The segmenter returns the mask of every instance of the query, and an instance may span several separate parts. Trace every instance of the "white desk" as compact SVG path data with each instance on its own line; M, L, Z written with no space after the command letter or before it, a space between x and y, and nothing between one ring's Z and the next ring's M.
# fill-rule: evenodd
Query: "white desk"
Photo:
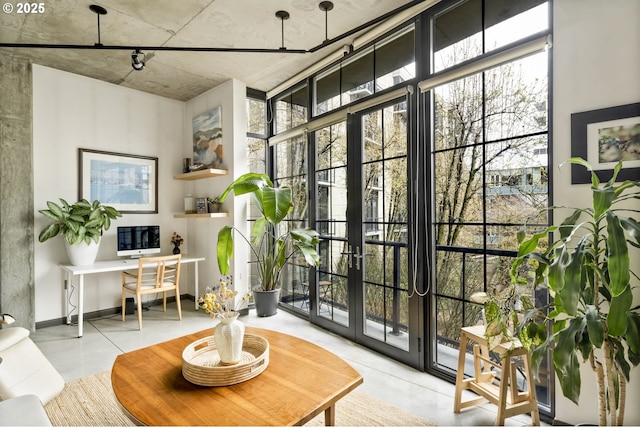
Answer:
M64 264L59 266L65 271L67 300L65 311L67 319L67 324L71 324L68 302L70 298L70 290L73 276L78 276L78 337L83 337L83 310L84 276L88 274L96 274L110 272L115 272L129 270L138 268L138 261L134 259L130 259L122 260L118 260L98 261L93 264L81 266L69 265ZM193 257L182 257L181 264L193 263L195 271L195 308L198 309L197 299L199 282L198 273L198 263L205 260L204 256L197 258Z

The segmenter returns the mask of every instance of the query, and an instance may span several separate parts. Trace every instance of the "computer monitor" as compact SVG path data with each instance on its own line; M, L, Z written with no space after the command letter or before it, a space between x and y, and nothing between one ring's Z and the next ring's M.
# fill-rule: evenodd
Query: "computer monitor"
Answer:
M117 227L117 256L129 256L133 258L137 258L149 254L160 253L160 229L156 224L151 226L121 226Z

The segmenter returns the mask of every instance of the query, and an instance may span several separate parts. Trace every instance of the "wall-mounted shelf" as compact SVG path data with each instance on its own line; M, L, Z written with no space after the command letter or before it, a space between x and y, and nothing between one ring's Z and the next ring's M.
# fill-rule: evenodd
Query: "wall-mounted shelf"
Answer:
M223 218L228 216L228 212L220 212L216 213L199 213L187 214L183 213L179 214L174 214L174 218Z
M194 180L227 175L230 174L228 170L217 169L209 168L210 169L205 169L177 175L174 176L174 179L181 180Z

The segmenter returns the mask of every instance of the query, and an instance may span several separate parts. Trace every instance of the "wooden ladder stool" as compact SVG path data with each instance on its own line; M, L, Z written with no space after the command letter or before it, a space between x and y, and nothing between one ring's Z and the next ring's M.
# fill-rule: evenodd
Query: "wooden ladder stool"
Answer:
M454 402L454 412L459 413L462 409L489 401L498 407L496 425L504 425L505 418L524 413L530 413L533 425L540 425L540 421L534 381L531 372L530 354L519 342L502 344L492 350L500 355L501 364L491 361L485 336L485 325L461 328L459 353ZM476 343L473 348L473 357L475 377L464 379L464 371L467 343L470 339ZM517 385L517 360L520 356L524 359L524 374L526 378L526 390L520 390ZM467 388L477 393L480 397L462 402L462 393ZM490 367L500 369L500 378L495 377L497 372ZM508 351L512 352L507 356Z

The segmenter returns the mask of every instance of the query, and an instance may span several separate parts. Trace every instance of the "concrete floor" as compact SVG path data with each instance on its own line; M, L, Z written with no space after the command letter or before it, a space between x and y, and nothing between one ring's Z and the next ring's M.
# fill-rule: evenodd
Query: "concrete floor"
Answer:
M385 401L404 410L429 420L439 425L461 425L470 426L493 425L496 418L496 407L490 404L486 404L464 410L458 414L453 414L453 402L454 386L440 379L397 362L313 325L282 310L272 317L259 318L252 309L249 314L240 318L246 325L275 330L297 336L324 347L347 361L364 376L364 383L356 390ZM174 303L169 305L165 314L160 305L143 312L143 331L137 331L137 315L129 315L123 324L119 314L85 321L83 338L77 338L77 325L62 325L39 329L30 336L67 381L111 369L116 355L211 327L217 322L201 311L194 311L193 304L186 301L183 305L183 321L178 321ZM507 419L506 425L517 426L528 425L532 422L529 416L522 415Z

